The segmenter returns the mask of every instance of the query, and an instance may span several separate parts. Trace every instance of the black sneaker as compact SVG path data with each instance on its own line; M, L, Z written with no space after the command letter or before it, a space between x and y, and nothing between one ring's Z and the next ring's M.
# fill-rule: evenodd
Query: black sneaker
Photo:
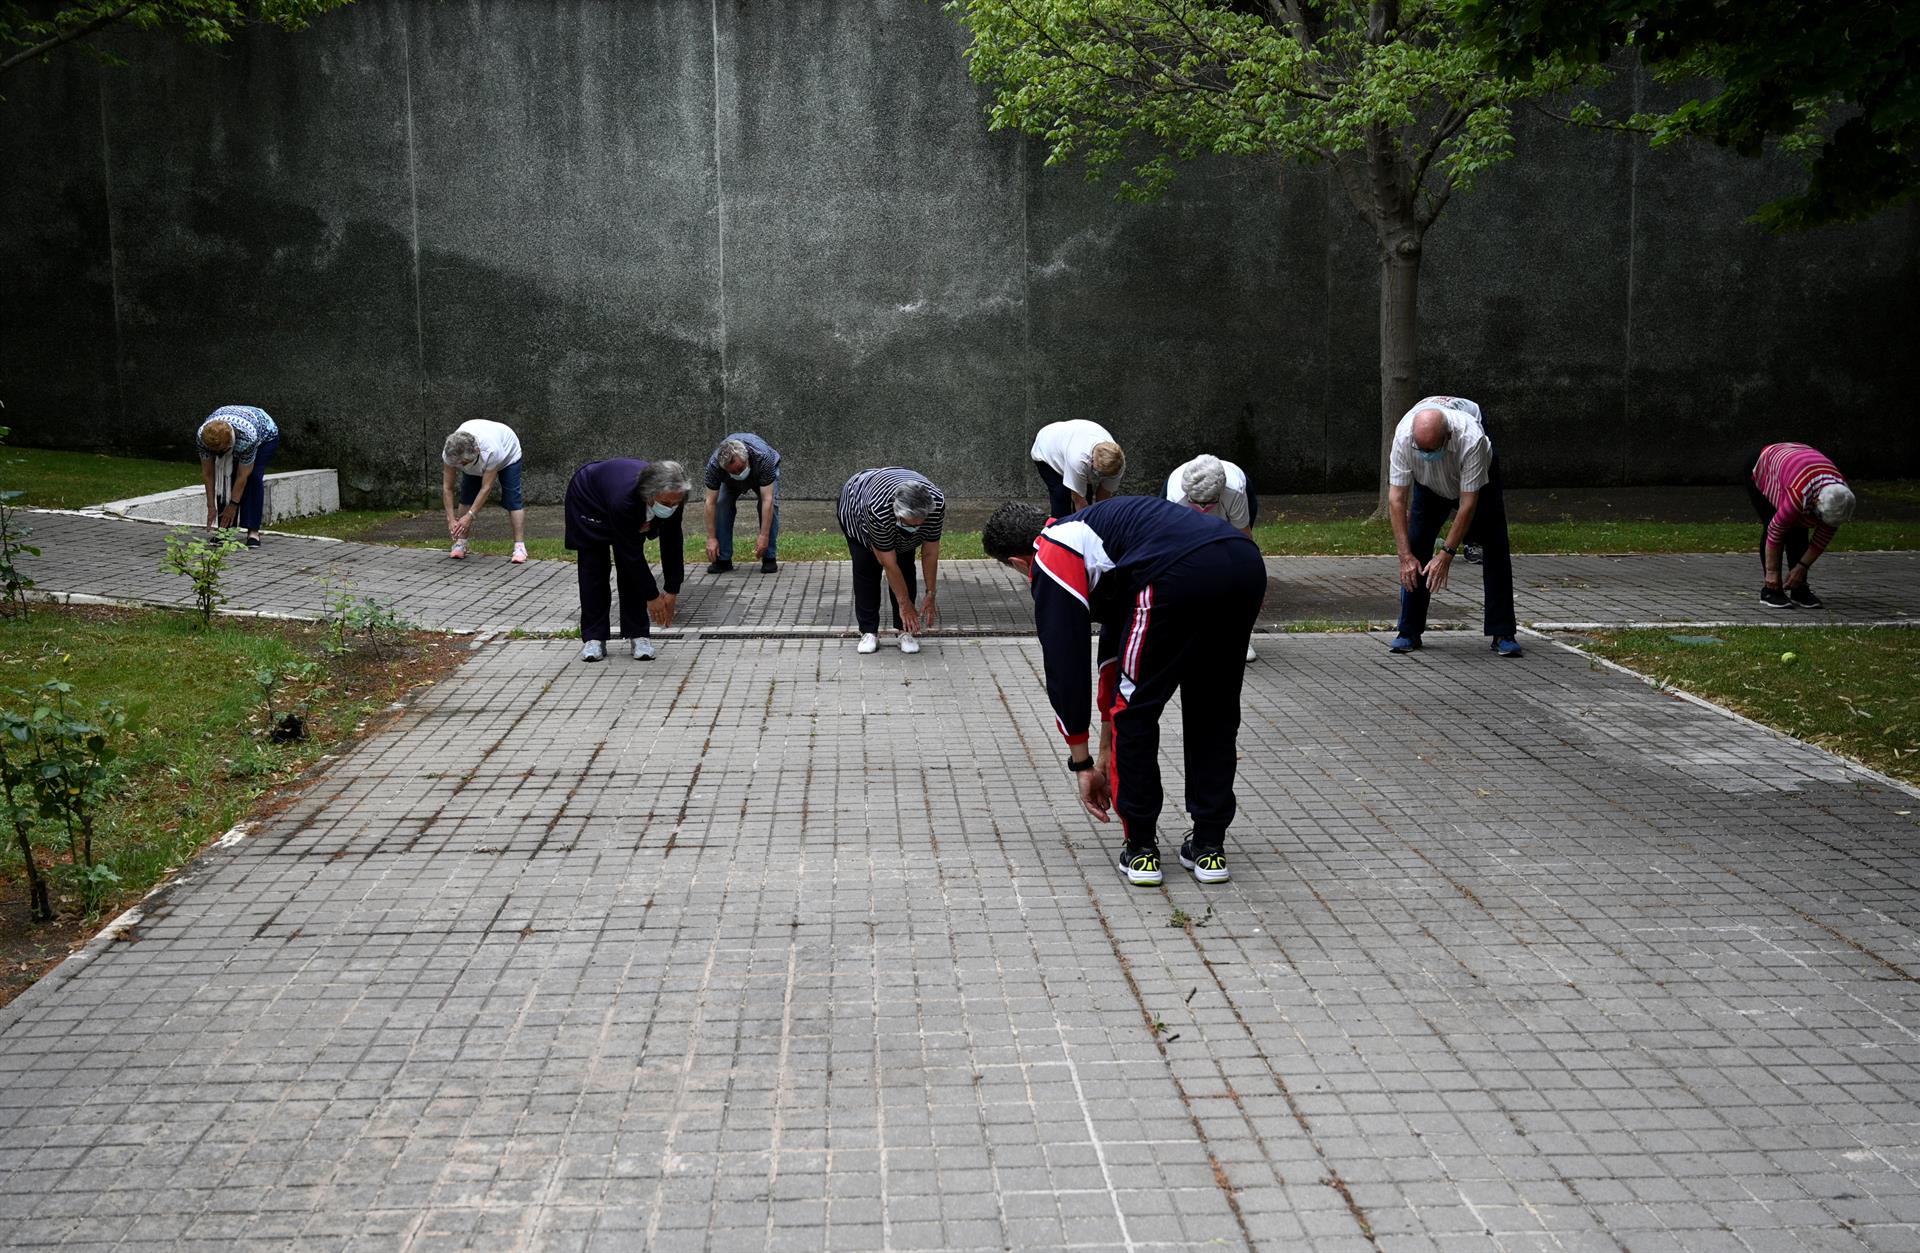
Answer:
M733 563L729 560L715 560L708 565L707 570L708 574L717 574L729 572L733 569Z
M761 569L762 573L769 574L777 572L778 568L778 561L773 557L769 556L764 558L761 563Z
M1469 564L1479 565L1483 563L1484 558L1483 547L1478 544L1462 544L1460 550L1462 558Z
M1771 609L1787 609L1792 607L1793 603L1785 593L1779 588L1764 584L1760 594L1760 602L1765 606Z
M1824 609L1824 603L1812 590L1808 584L1803 583L1789 592L1789 597L1792 603L1797 606L1812 609Z
M1163 880L1158 851L1154 846L1139 850L1129 846L1122 849L1117 864L1118 871L1132 886L1160 886Z
M1195 852L1191 837L1182 843L1179 855L1180 864L1191 872L1196 881L1204 884L1224 882L1231 878L1222 850Z

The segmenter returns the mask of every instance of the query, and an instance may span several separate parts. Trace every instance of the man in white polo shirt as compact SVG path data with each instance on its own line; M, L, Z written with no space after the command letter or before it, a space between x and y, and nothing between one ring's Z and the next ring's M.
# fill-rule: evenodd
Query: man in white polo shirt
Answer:
M1451 565L1462 544L1470 539L1484 547L1484 630L1497 657L1519 657L1523 653L1517 642L1511 556L1499 463L1483 425L1479 405L1460 397L1435 395L1419 401L1398 423L1391 446L1389 508L1399 558L1400 616L1391 652L1405 653L1421 649L1430 595L1446 588ZM1454 521L1438 554L1433 546L1450 512Z

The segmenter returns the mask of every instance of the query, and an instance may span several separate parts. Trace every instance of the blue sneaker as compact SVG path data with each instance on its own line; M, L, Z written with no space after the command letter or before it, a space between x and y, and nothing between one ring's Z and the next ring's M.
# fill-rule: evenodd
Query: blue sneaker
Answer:
M1495 639L1492 644L1492 651L1500 657L1519 657L1523 656L1522 648L1514 637L1501 637Z
M1389 651L1395 653L1406 653L1419 650L1422 646L1420 637L1416 636L1399 635L1389 644Z

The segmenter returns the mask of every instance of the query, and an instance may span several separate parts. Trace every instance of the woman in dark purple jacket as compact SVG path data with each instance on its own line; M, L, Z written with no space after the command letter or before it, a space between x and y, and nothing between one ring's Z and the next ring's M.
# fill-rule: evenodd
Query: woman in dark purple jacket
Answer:
M621 635L631 641L633 659L651 660L655 655L649 620L663 627L671 625L684 571L683 510L691 479L678 461L619 458L587 463L574 472L565 494L565 548L576 552L581 610L582 661L603 661L610 632L610 570L618 570ZM665 592L660 593L644 555L644 542L658 536Z

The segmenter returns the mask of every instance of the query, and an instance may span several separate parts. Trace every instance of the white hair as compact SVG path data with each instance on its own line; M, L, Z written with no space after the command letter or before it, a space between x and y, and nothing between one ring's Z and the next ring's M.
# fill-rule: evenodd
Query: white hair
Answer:
M723 468L735 461L748 459L748 451L746 446L742 441L730 438L723 441L718 447L716 454L718 464Z
M638 480L638 488L641 495L650 502L660 494L668 492L686 492L690 490L690 479L682 463L672 460L651 461L640 474Z
M901 485L896 492L894 504L894 514L897 520L915 517L925 518L932 508L932 496L930 486L924 482L912 481Z
M1181 488L1188 500L1197 504L1209 504L1218 500L1224 488L1226 479L1224 467L1219 458L1210 454L1202 454L1184 467L1181 478Z
M476 437L468 431L457 430L447 436L443 446L443 459L449 464L457 466L467 466L479 457Z
M1816 497L1814 512L1820 521L1830 526L1837 526L1851 520L1856 504L1855 494L1844 484L1832 483L1821 488Z

